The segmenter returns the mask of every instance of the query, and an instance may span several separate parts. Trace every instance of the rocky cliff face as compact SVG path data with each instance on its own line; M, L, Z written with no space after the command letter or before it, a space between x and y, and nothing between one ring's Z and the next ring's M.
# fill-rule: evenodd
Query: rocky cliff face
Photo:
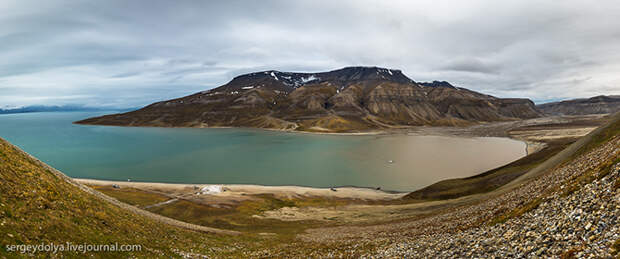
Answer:
M558 102L548 103L538 105L537 108L546 114L551 115L577 115L600 114L614 113L615 112L620 111L620 96L598 96L587 99L577 99Z
M522 119L540 117L540 113L536 109L534 103L528 99L521 99L513 98L505 99L479 93L463 88L453 86L447 82L435 81L431 83L421 83L425 88L429 101L437 108L440 113L450 117L471 121L500 121L509 118L520 118Z
M342 69L319 73L297 73L273 71L256 72L236 77L228 83L220 87L181 98L155 103L136 111L93 118L77 122L85 124L140 126L201 127L226 126L236 126L333 132L395 127L411 125L463 125L480 122L511 120L541 116L529 99L503 99L452 86L448 82L417 83L407 77L399 70L371 67L348 67Z

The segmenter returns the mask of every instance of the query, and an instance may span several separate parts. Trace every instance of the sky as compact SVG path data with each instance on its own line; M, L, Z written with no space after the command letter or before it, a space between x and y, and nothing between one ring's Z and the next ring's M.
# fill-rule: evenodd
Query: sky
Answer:
M620 4L614 1L498 1L494 0L450 1L366 1L362 0L340 1L234 1L125 1L0 0L0 107L32 105L83 105L101 107L135 107L220 86L240 74L271 69L294 72L322 72L349 66L376 66L398 69L415 81L446 80L455 85L497 96L530 98L538 103L554 100L596 96L602 94L620 94Z

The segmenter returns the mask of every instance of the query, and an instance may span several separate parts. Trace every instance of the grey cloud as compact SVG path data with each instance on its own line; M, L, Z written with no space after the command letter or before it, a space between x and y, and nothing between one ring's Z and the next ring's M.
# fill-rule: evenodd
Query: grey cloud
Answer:
M129 77L136 76L141 74L141 72L122 72L124 73L116 74L109 77L112 78L124 78Z
M447 80L454 84L498 96L531 98L537 100L581 97L604 93L620 95L620 82L615 72L620 66L620 29L616 27L620 6L613 1L600 1L595 4L579 1L544 2L536 1L502 1L480 0L464 2L420 1L168 1L161 0L135 1L114 0L97 2L51 0L42 2L12 1L1 6L0 29L0 105L59 104L74 102L97 105L137 106L218 86L243 73L272 69L304 72L329 70L352 65L375 65L399 69L416 81Z
M497 71L500 67L499 65L495 65L477 58L470 57L468 58L462 58L454 60L449 61L446 66L441 67L444 69L458 71L468 72L487 73L493 74L498 72Z

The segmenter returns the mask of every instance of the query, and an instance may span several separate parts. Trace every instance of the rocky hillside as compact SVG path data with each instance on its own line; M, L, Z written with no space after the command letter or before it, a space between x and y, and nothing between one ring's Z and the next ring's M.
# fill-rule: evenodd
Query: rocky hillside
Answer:
M514 98L497 98L493 96L479 93L460 87L456 87L445 81L434 81L430 83L420 83L424 88L428 99L433 106L442 114L447 117L452 118L464 119L471 121L500 121L509 118L534 118L540 115L530 100Z
M448 232L432 232L428 226L425 230L427 234L399 241L385 249L381 249L380 255L388 257L405 257L412 255L423 257L446 258L475 257L528 258L532 257L593 258L612 258L620 255L620 153L620 113L616 113L611 122L581 139L548 161L549 165L541 166L543 170L530 170L531 176L515 182L512 186L504 186L504 193L478 204L452 212L457 219L451 222L454 228ZM441 224L427 222L426 226Z
M467 196L445 202L443 209L427 216L381 225L346 227L347 226L308 230L303 240L321 242L326 246L336 247L326 253L333 257L346 256L366 245L376 245L373 251L362 257L367 258L612 258L620 256L620 130L620 112L611 117L610 122L587 135L546 161L510 183L490 193ZM435 201L433 206L442 206L443 201Z
M581 99L567 100L565 101L548 103L537 105L538 109L548 115L577 115L600 114L606 114L620 111L620 96L604 96L603 95L585 99Z
M613 258L620 255L620 221L618 217L620 213L620 140L617 136L612 140L527 184L507 194L455 213L469 221L481 221L487 223L465 229L463 220L453 220L452 225L462 231L440 232L398 240L387 248L383 248L374 256L390 258L398 257L453 258ZM438 222L427 222L429 226Z
M268 71L247 74L239 76L222 86L181 98L154 103L136 111L87 119L76 123L89 124L135 126L189 127L206 127L233 126L328 132L351 131L412 125L465 125L480 122L512 120L537 117L541 115L529 99L503 99L456 87L444 82L423 83L419 84L410 79L399 70L371 67L348 67L342 69L319 73L299 73Z

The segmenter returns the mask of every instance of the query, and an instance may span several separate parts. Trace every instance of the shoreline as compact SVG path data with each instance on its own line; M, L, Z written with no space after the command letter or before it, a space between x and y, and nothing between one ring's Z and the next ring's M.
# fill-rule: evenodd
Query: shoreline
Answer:
M104 186L111 186L116 185L121 188L131 188L154 191L155 190L176 193L195 194L206 188L214 186L221 188L222 192L216 192L205 194L199 194L206 197L219 198L241 198L241 196L264 194L272 194L279 197L320 197L346 199L381 200L388 200L399 199L410 192L401 192L378 190L373 188L344 186L345 187L332 187L326 188L289 185L283 186L274 186L250 184L205 184L177 183L145 182L121 181L105 180L81 178L71 178L75 181L85 185Z
M271 128L238 127L230 126L211 126L207 127L175 126L163 126L141 125L118 125L98 124L82 123L79 121L75 121L70 123L75 125L90 126L114 127L131 128L157 128L184 129L235 129L248 130L263 131L284 133L303 134L329 135L346 136L362 136L367 135L371 136L376 135L385 135L400 134L397 132L390 132L390 130L365 131L353 132L335 132L301 131L281 129Z
M247 183L203 183L181 182L163 182L134 180L130 181L89 178L79 178L72 178L84 184L103 186L110 186L114 184L121 186L137 187L140 188L157 186L175 189L185 189L196 186L200 189L209 186L218 186L239 192L246 192L247 194L276 193L285 193L297 195L303 195L346 198L356 198L371 199L386 196L399 198L417 190L433 185L434 183L416 189L406 190L396 190L384 189L371 186L360 186L346 185L323 187L308 186L291 184L283 185L270 185ZM544 147L544 143L540 143L511 137L459 135L438 133L436 134L426 134L423 132L395 132L391 134L382 135L382 137L399 136L431 136L453 138L504 138L523 143L524 155L516 159L505 164L498 165L497 168L504 166L538 151ZM485 172L481 171L465 177L473 177ZM453 179L454 177L437 181ZM342 190L346 192L335 193ZM377 195L377 193L384 194L386 195ZM336 188L336 192L331 190ZM342 195L343 193L351 195Z
M505 138L523 143L524 154L519 159L541 150L545 145L541 142L530 141L513 136L504 131L504 125L515 126L513 122L506 122L488 123L465 127L450 127L420 126L357 132L323 132L301 131L280 129L220 126L210 127L177 127L110 125L82 124L74 122L74 124L91 126L134 127L160 128L215 129L232 129L276 133L335 136L372 136L379 137L406 136L433 136L459 138ZM259 194L263 193L302 196L306 195L328 197L374 199L380 197L399 198L416 190L399 191L389 190L382 190L378 191L371 187L345 186L335 187L316 187L296 185L288 185L280 186L276 185L242 184L200 183L176 183L154 182L132 182L96 179L75 178L76 180L86 184L105 186L117 185L141 188L152 188L156 186L168 189L187 189L197 185L199 189L208 186L221 186L239 193L252 194ZM475 176L485 172L476 172L470 176ZM387 194L387 196L377 195L377 192ZM330 188L337 188L336 192L331 191Z
M147 126L109 125L85 124L73 122L73 124L99 126L126 127L169 128L208 129L234 129L261 132L268 132L298 134L311 134L331 136L374 136L378 138L394 136L437 136L463 138L483 138L492 137L509 139L523 143L523 157L533 154L545 148L545 141L534 139L528 136L510 133L513 130L525 126L544 124L554 122L559 118L553 117L545 117L526 120L501 122L483 123L464 127L432 126L417 126L381 129L356 132L326 132L304 131L270 128L235 127L225 126L203 127L181 127ZM335 188L348 191L351 196L343 195L341 191L338 195L333 195L328 187L288 186L277 186L248 184L178 183L151 183L145 182L141 186L155 185L167 186L164 188L171 188L175 186L197 186L201 187L215 185L230 188L251 194L264 193L286 193L290 195L304 195L304 191L313 195L333 197L360 197L359 195L366 197L366 191L374 189L368 188L351 186ZM81 179L97 184L110 184L127 185L129 182L88 179ZM399 193L403 195L416 190L408 190ZM140 182L130 182L137 184L131 186L140 186ZM477 172L471 176L475 176L485 172ZM541 130L535 130L539 134L543 134ZM375 194L369 197L377 197ZM392 192L397 194L400 192Z
M450 127L428 126L415 126L403 128L395 128L369 131L351 132L325 132L303 131L287 130L283 129L267 128L237 127L225 126L203 127L195 127L141 126L119 125L82 124L84 123L71 122L76 125L91 126L118 127L152 128L175 129L235 129L251 131L273 132L278 133L312 135L335 136L375 136L379 137L400 136L431 136L471 138L505 138L517 141L522 142L526 145L526 156L541 149L541 148L532 149L532 153L528 152L530 144L542 144L542 142L529 141L512 136L508 134L482 134L475 132L470 127ZM482 124L474 126L492 126L495 124Z

